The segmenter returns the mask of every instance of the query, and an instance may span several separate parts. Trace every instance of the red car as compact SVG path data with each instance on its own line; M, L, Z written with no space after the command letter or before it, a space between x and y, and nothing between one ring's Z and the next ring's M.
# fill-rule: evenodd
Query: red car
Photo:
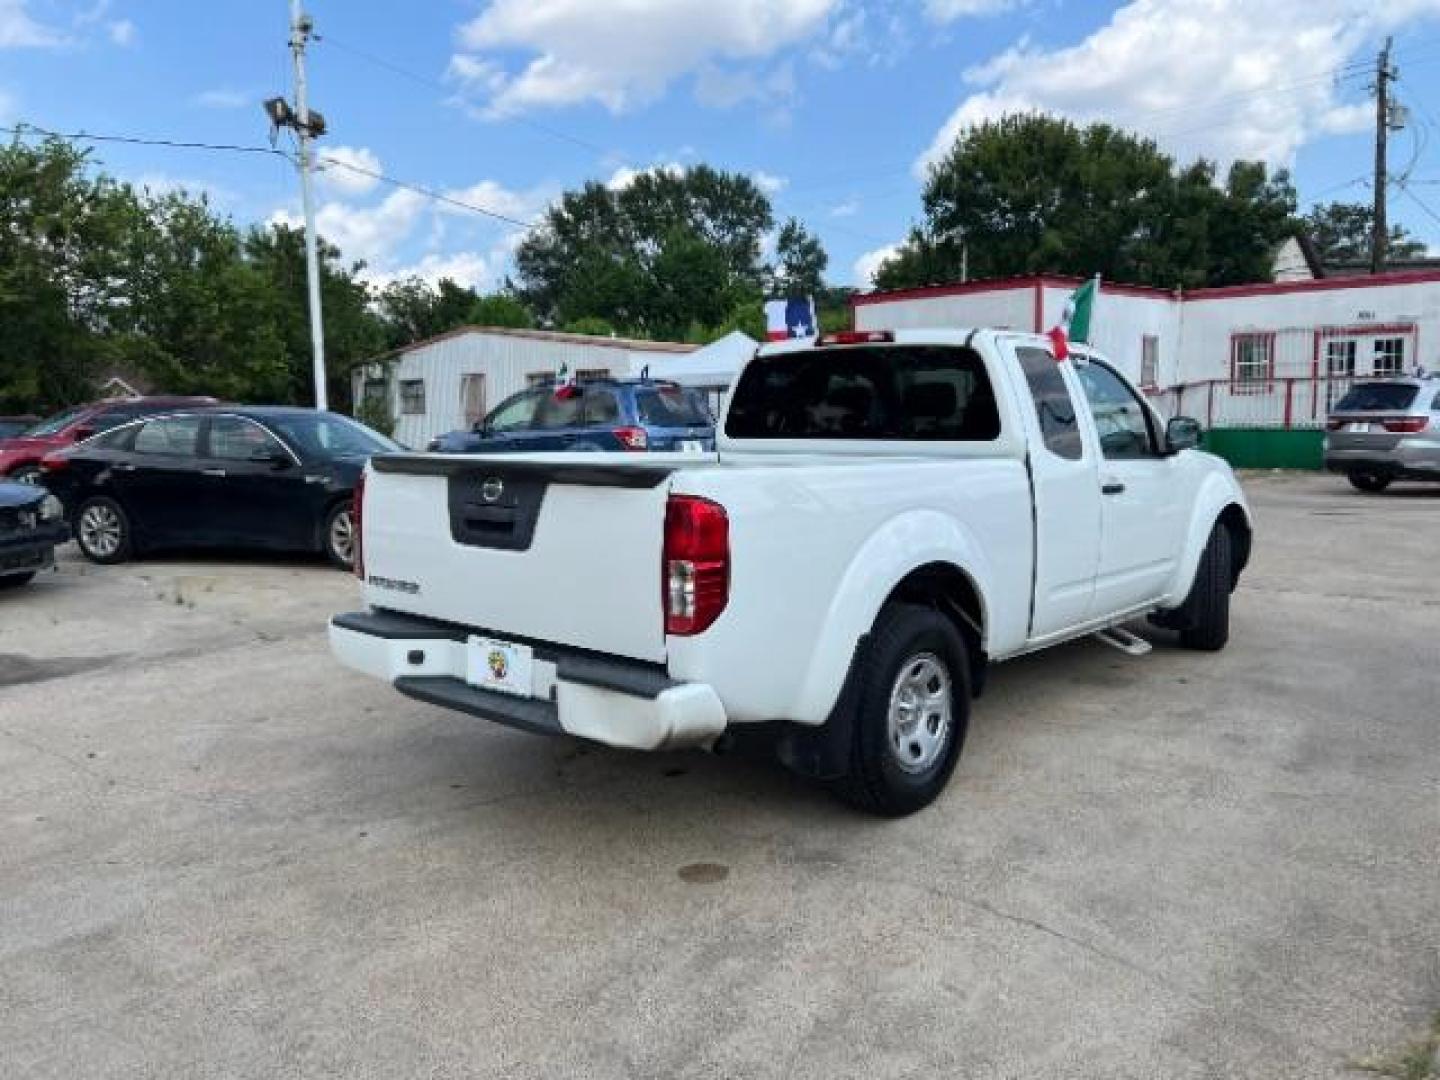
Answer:
M77 407L48 418L16 436L0 440L0 477L24 483L34 483L38 478L40 461L49 452L67 447L134 419L162 411L218 404L217 399L209 397L155 396L110 399Z

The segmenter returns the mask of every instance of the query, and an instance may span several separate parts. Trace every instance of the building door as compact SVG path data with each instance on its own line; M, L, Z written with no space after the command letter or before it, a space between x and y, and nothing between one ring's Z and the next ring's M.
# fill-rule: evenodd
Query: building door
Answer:
M1353 339L1332 339L1326 343L1326 408L1327 414L1333 407L1335 402L1346 393L1355 372L1357 349L1357 340Z
M486 413L485 402L485 374L463 374L461 378L461 398L463 413L463 426L468 430L473 430L476 424L482 420Z

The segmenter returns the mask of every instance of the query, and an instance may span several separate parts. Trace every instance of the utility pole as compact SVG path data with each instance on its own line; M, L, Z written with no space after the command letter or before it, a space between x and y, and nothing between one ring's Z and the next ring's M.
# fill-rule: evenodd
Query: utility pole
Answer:
M1389 93L1389 83L1396 76L1390 65L1392 38L1388 37L1377 61L1376 78L1376 132L1374 194L1372 227L1371 274L1380 274L1384 270L1388 237L1387 204L1387 143L1391 120Z

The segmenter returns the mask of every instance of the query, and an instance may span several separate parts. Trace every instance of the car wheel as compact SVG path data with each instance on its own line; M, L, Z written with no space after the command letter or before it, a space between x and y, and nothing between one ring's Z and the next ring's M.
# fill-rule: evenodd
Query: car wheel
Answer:
M1383 491L1393 482L1391 477L1377 473L1349 473L1348 478L1353 487L1363 492L1372 493L1378 493Z
M36 465L28 465L15 469L7 478L16 483L35 485L41 483L41 469Z
M132 553L132 538L130 522L123 508L113 500L105 497L95 497L82 504L75 519L75 539L83 555L95 563L114 564L126 561Z
M328 513L324 524L324 547L327 558L338 568L349 570L353 569L355 549L355 530L352 504L347 500L334 505Z
M1217 523L1202 554L1192 588L1182 608L1180 642L1184 647L1202 651L1220 651L1228 643L1230 602L1234 579L1232 569L1232 540L1230 531L1225 525Z
M29 571L24 573L0 576L0 590L18 588L27 584L34 579L36 575L36 571Z
M895 604L883 608L861 658L848 775L835 785L839 795L854 806L874 814L896 817L914 813L931 803L945 787L959 757L968 725L970 699L968 653L963 639L951 621L930 608Z

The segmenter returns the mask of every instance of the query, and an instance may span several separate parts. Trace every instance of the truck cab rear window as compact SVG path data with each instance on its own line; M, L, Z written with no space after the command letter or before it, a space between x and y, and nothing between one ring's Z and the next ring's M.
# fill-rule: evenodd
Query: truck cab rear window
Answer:
M1354 385L1340 400L1334 408L1335 412L1356 411L1395 411L1408 409L1417 396L1416 386L1400 383L1364 383Z
M757 359L747 366L735 389L726 422L726 435L739 439L869 439L982 442L997 439L1001 427L994 393L981 357L971 349L943 346L841 347L785 353Z

